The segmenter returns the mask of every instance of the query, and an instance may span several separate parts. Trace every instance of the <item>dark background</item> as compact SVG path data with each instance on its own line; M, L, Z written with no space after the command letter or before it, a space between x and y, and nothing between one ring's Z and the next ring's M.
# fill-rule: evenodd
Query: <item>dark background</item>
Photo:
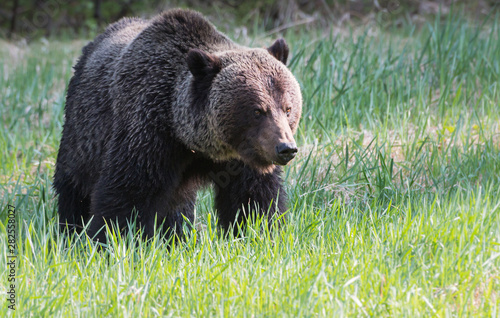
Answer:
M299 26L315 28L332 24L357 23L364 23L370 20L375 20L391 26L407 23L419 23L424 16L440 14L445 15L453 10L463 10L465 14L474 19L482 19L498 10L500 0L363 0L263 0L259 1L241 0L179 0L175 1L155 0L142 1L138 0L91 0L87 1L65 0L10 0L0 2L0 38L29 39L42 37L65 36L91 36L103 29L104 26L125 16L138 16L147 17L167 9L177 7L190 8L200 11L206 15L217 25L244 25L251 30L268 31L279 31Z

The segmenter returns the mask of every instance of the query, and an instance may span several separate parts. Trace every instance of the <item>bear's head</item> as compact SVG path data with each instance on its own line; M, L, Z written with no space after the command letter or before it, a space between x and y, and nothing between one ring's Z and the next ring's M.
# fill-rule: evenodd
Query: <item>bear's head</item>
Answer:
M251 49L245 48L213 53L195 49L189 51L187 61L189 69L193 76L192 87L196 93L195 104L203 108L211 135L217 139L214 143L219 143L226 154L207 154L213 158L237 158L259 171L266 173L273 171L276 164L285 165L297 154L297 146L293 136L297 128L302 109L302 98L300 88L295 78L286 66L289 50L284 40L280 39L267 49Z

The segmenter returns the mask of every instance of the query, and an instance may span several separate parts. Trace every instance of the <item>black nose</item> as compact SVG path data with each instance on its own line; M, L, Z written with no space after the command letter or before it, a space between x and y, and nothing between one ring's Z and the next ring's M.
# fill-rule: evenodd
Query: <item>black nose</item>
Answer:
M280 143L276 148L276 152L278 159L278 163L282 165L286 165L288 162L294 158L298 150L296 144L294 143Z

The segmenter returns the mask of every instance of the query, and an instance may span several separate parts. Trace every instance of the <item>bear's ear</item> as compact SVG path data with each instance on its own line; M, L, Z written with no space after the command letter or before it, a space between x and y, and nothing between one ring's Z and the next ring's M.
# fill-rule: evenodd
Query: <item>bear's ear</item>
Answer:
M210 54L198 49L190 49L187 56L187 60L188 68L195 78L196 77L214 76L220 71L222 67L220 59L217 56Z
M284 64L286 65L287 60L289 52L289 50L288 46L283 38L279 38L281 39L276 40L273 45L268 48L267 49L272 56L273 56Z

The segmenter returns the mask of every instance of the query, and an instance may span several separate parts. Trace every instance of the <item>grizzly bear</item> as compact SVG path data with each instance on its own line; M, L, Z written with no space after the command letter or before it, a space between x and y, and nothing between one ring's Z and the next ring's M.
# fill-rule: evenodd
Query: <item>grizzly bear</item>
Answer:
M150 20L125 18L111 25L84 48L68 87L65 109L65 119L54 177L54 188L58 196L58 209L61 227L79 230L87 223L87 234L97 240L105 241L104 225L111 222L123 230L134 216L148 238L158 230L167 235L181 235L185 219L193 223L196 194L200 187L213 184L215 189L215 206L221 227L226 230L237 228L236 224L244 225L251 212L270 219L286 211L286 197L282 182L280 165L286 165L298 152L293 136L301 116L302 100L299 84L286 66L289 50L284 40L280 39L267 49L239 46L221 33L198 12L177 9L165 12Z

